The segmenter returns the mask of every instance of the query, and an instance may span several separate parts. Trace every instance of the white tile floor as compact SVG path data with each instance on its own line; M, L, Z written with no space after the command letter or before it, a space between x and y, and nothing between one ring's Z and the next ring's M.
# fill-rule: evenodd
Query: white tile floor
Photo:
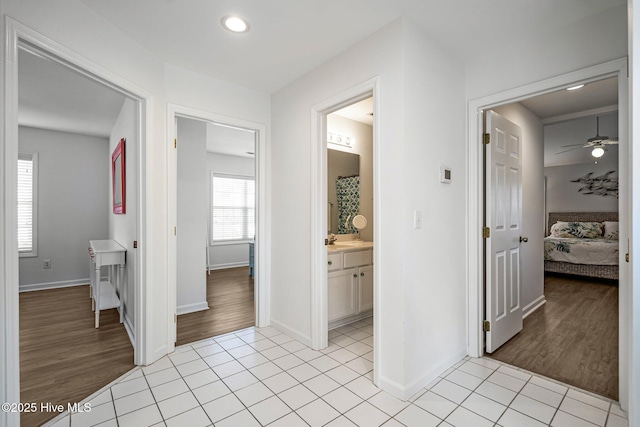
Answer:
M330 347L321 351L314 351L272 328L250 328L178 348L176 352L147 367L137 368L88 399L92 407L90 412L61 415L47 425L52 426L136 426L201 427L210 426L281 426L285 427L308 426L385 426L528 427L543 426L564 427L628 427L627 415L615 403L486 358L461 360L407 402L402 402L372 385L372 319L366 319L330 332Z

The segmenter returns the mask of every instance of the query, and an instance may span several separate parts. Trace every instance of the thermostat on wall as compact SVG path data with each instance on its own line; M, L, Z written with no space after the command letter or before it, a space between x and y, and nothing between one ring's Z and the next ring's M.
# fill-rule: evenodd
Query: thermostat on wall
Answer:
M440 181L443 183L451 183L451 175L452 171L451 168L446 166L442 165L440 169Z

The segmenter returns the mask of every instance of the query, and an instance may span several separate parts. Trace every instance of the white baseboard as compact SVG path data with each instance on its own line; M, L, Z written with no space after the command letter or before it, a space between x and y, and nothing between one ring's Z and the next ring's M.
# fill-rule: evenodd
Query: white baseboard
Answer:
M270 326L273 327L288 336L297 340L303 344L311 348L312 346L311 337L303 334L297 331L286 326L277 320L271 319L271 323Z
M538 298L523 308L523 314L522 318L524 319L530 315L536 310L542 306L546 303L546 300L544 295L543 295Z
M430 370L429 372L425 373L413 382L406 386L403 400L409 400L413 395L433 381L440 375L455 364L464 358L467 354L466 348L457 352L444 362L434 369Z
M210 265L207 267L211 270L217 270L233 268L240 267L245 267L249 266L248 260L244 262L240 262L221 264Z
M208 303L207 301L203 301L203 302L192 304L180 306L177 307L176 310L177 315L181 315L200 311L208 310L209 308Z
M129 317L125 315L124 320L124 326L129 338L132 345L135 350L135 339L133 327L132 323Z
M70 287L90 284L90 278L82 278L84 279L79 279L63 281L42 283L21 285L19 287L19 292L26 292L42 290L51 289Z

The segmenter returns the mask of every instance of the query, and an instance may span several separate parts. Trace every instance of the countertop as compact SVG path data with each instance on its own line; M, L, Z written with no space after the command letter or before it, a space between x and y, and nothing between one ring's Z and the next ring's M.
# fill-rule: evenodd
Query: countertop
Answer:
M345 252L350 252L373 248L373 242L363 241L349 240L351 241L337 241L332 245L326 245L328 253Z

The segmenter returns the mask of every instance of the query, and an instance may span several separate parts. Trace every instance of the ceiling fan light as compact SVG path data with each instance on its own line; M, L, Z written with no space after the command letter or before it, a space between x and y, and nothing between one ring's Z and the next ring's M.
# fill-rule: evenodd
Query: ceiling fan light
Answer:
M592 150L591 155L596 158L598 158L602 157L605 151L604 148L597 146Z

